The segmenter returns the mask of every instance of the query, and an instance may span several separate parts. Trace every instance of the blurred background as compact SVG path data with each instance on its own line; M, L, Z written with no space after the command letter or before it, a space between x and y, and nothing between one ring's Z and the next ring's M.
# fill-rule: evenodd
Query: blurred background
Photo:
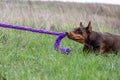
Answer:
M5 23L17 25L21 25L25 26L32 27L49 30L62 31L68 31L73 29L74 28L79 26L79 22L83 22L83 23L86 27L89 21L92 21L92 24L95 30L102 31L112 31L116 33L119 33L120 31L120 8L119 1L115 3L114 1L108 0L104 0L105 2L102 2L102 0L98 2L94 0L93 1L81 0L42 0L43 1L37 0L1 0L0 3L0 21L1 23ZM110 2L108 3L104 3L106 2Z

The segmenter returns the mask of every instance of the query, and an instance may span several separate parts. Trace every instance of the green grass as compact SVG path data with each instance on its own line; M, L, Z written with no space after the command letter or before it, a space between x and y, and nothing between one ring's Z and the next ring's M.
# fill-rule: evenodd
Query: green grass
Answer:
M115 56L111 55L110 55L107 57L102 56L100 55L96 56L94 53L84 54L82 51L82 45L70 40L66 38L62 40L61 47L67 47L71 48L72 52L68 55L62 54L61 53L54 50L53 48L54 42L56 38L55 36L46 35L42 34L38 34L34 33L21 31L8 29L1 29L0 34L0 80L120 80L120 55Z
M107 57L99 55L97 57L92 51L88 54L82 52L82 45L75 42L66 38L62 39L61 47L67 47L71 48L71 54L67 55L61 53L54 50L53 47L56 37L54 36L47 35L28 32L9 29L6 29L0 28L0 80L120 80L120 54L115 56L114 55L110 55ZM72 30L74 26L75 27L79 26L79 22L82 21L85 26L87 25L89 20L92 20L93 28L97 31L103 32L105 31L109 32L120 33L119 26L119 6L110 6L101 4L96 7L96 4L87 4L65 3L61 3L57 2L53 3L45 2L41 2L33 3L29 2L23 3L16 2L16 3L2 1L1 3L0 1L0 22L2 23L6 23L16 25L20 25L38 28L41 29L56 31L67 31ZM111 28L113 24L114 29L111 29Z

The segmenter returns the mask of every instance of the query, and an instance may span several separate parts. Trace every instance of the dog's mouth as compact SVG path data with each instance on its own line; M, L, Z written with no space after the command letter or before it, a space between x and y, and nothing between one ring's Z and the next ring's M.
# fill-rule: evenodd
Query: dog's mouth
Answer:
M80 37L78 36L71 36L73 37L69 36L68 37L75 40L80 40Z
M75 34L74 32L68 32L70 33L66 32L66 34L68 38L80 43L84 43L84 39L85 40L83 36L79 34Z

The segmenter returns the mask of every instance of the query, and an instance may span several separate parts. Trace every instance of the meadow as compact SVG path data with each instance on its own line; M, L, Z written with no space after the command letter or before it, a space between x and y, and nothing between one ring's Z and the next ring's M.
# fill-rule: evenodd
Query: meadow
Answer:
M56 38L57 37L43 34L39 34L25 31L21 31L17 30L0 28L0 80L120 80L120 54L116 55L111 54L106 57L102 55L100 55L96 56L94 52L87 53L83 53L82 50L83 45L68 39L67 37L63 39L61 43L61 47L67 47L71 48L71 54L67 55L56 51L53 48L54 42ZM78 25L79 25L79 18L75 15L79 15L79 11L77 12L75 11L73 15L72 13L69 14L70 11L68 7L65 9L69 10L65 12L64 13L63 8L59 7L60 4L60 6L67 5L70 3L56 3L55 4L59 8L51 8L50 4L54 4L48 2L44 3L38 3L44 5L40 5L32 3L32 7L30 9L30 6L26 3L14 2L11 3L7 2L0 2L0 4L2 4L0 8L1 12L0 13L0 18L1 16L0 22L5 23L16 25L20 25L41 29L63 32L71 30ZM95 20L92 19L94 26L94 30L99 31L105 31L115 33L119 33L119 27L115 26L116 28L109 27L105 27L103 26L108 26L107 23L102 25L99 23L102 23L101 17L99 15L94 17L98 18L98 22L94 22ZM80 19L85 20L86 20L86 16L85 19L81 17L84 14L80 14ZM106 20L111 17L106 17L103 22ZM114 18L114 21L116 18L112 17L111 21ZM46 4L50 6L46 6L43 4ZM72 7L72 2L70 4ZM73 20L68 18L73 18ZM76 10L73 8L72 10ZM37 11L39 11L39 15L38 13Z

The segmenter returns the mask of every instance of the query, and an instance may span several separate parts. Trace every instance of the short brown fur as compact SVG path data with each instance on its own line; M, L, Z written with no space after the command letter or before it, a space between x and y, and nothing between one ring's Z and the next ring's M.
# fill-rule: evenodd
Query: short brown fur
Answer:
M84 45L83 50L84 51L93 50L94 52L98 52L100 54L112 51L115 53L119 50L120 50L120 34L113 34L105 32L104 33L100 32L92 31L92 26L90 21L87 27L84 27L81 22L80 23L80 27L76 28L74 31L66 32L68 38L83 44Z

